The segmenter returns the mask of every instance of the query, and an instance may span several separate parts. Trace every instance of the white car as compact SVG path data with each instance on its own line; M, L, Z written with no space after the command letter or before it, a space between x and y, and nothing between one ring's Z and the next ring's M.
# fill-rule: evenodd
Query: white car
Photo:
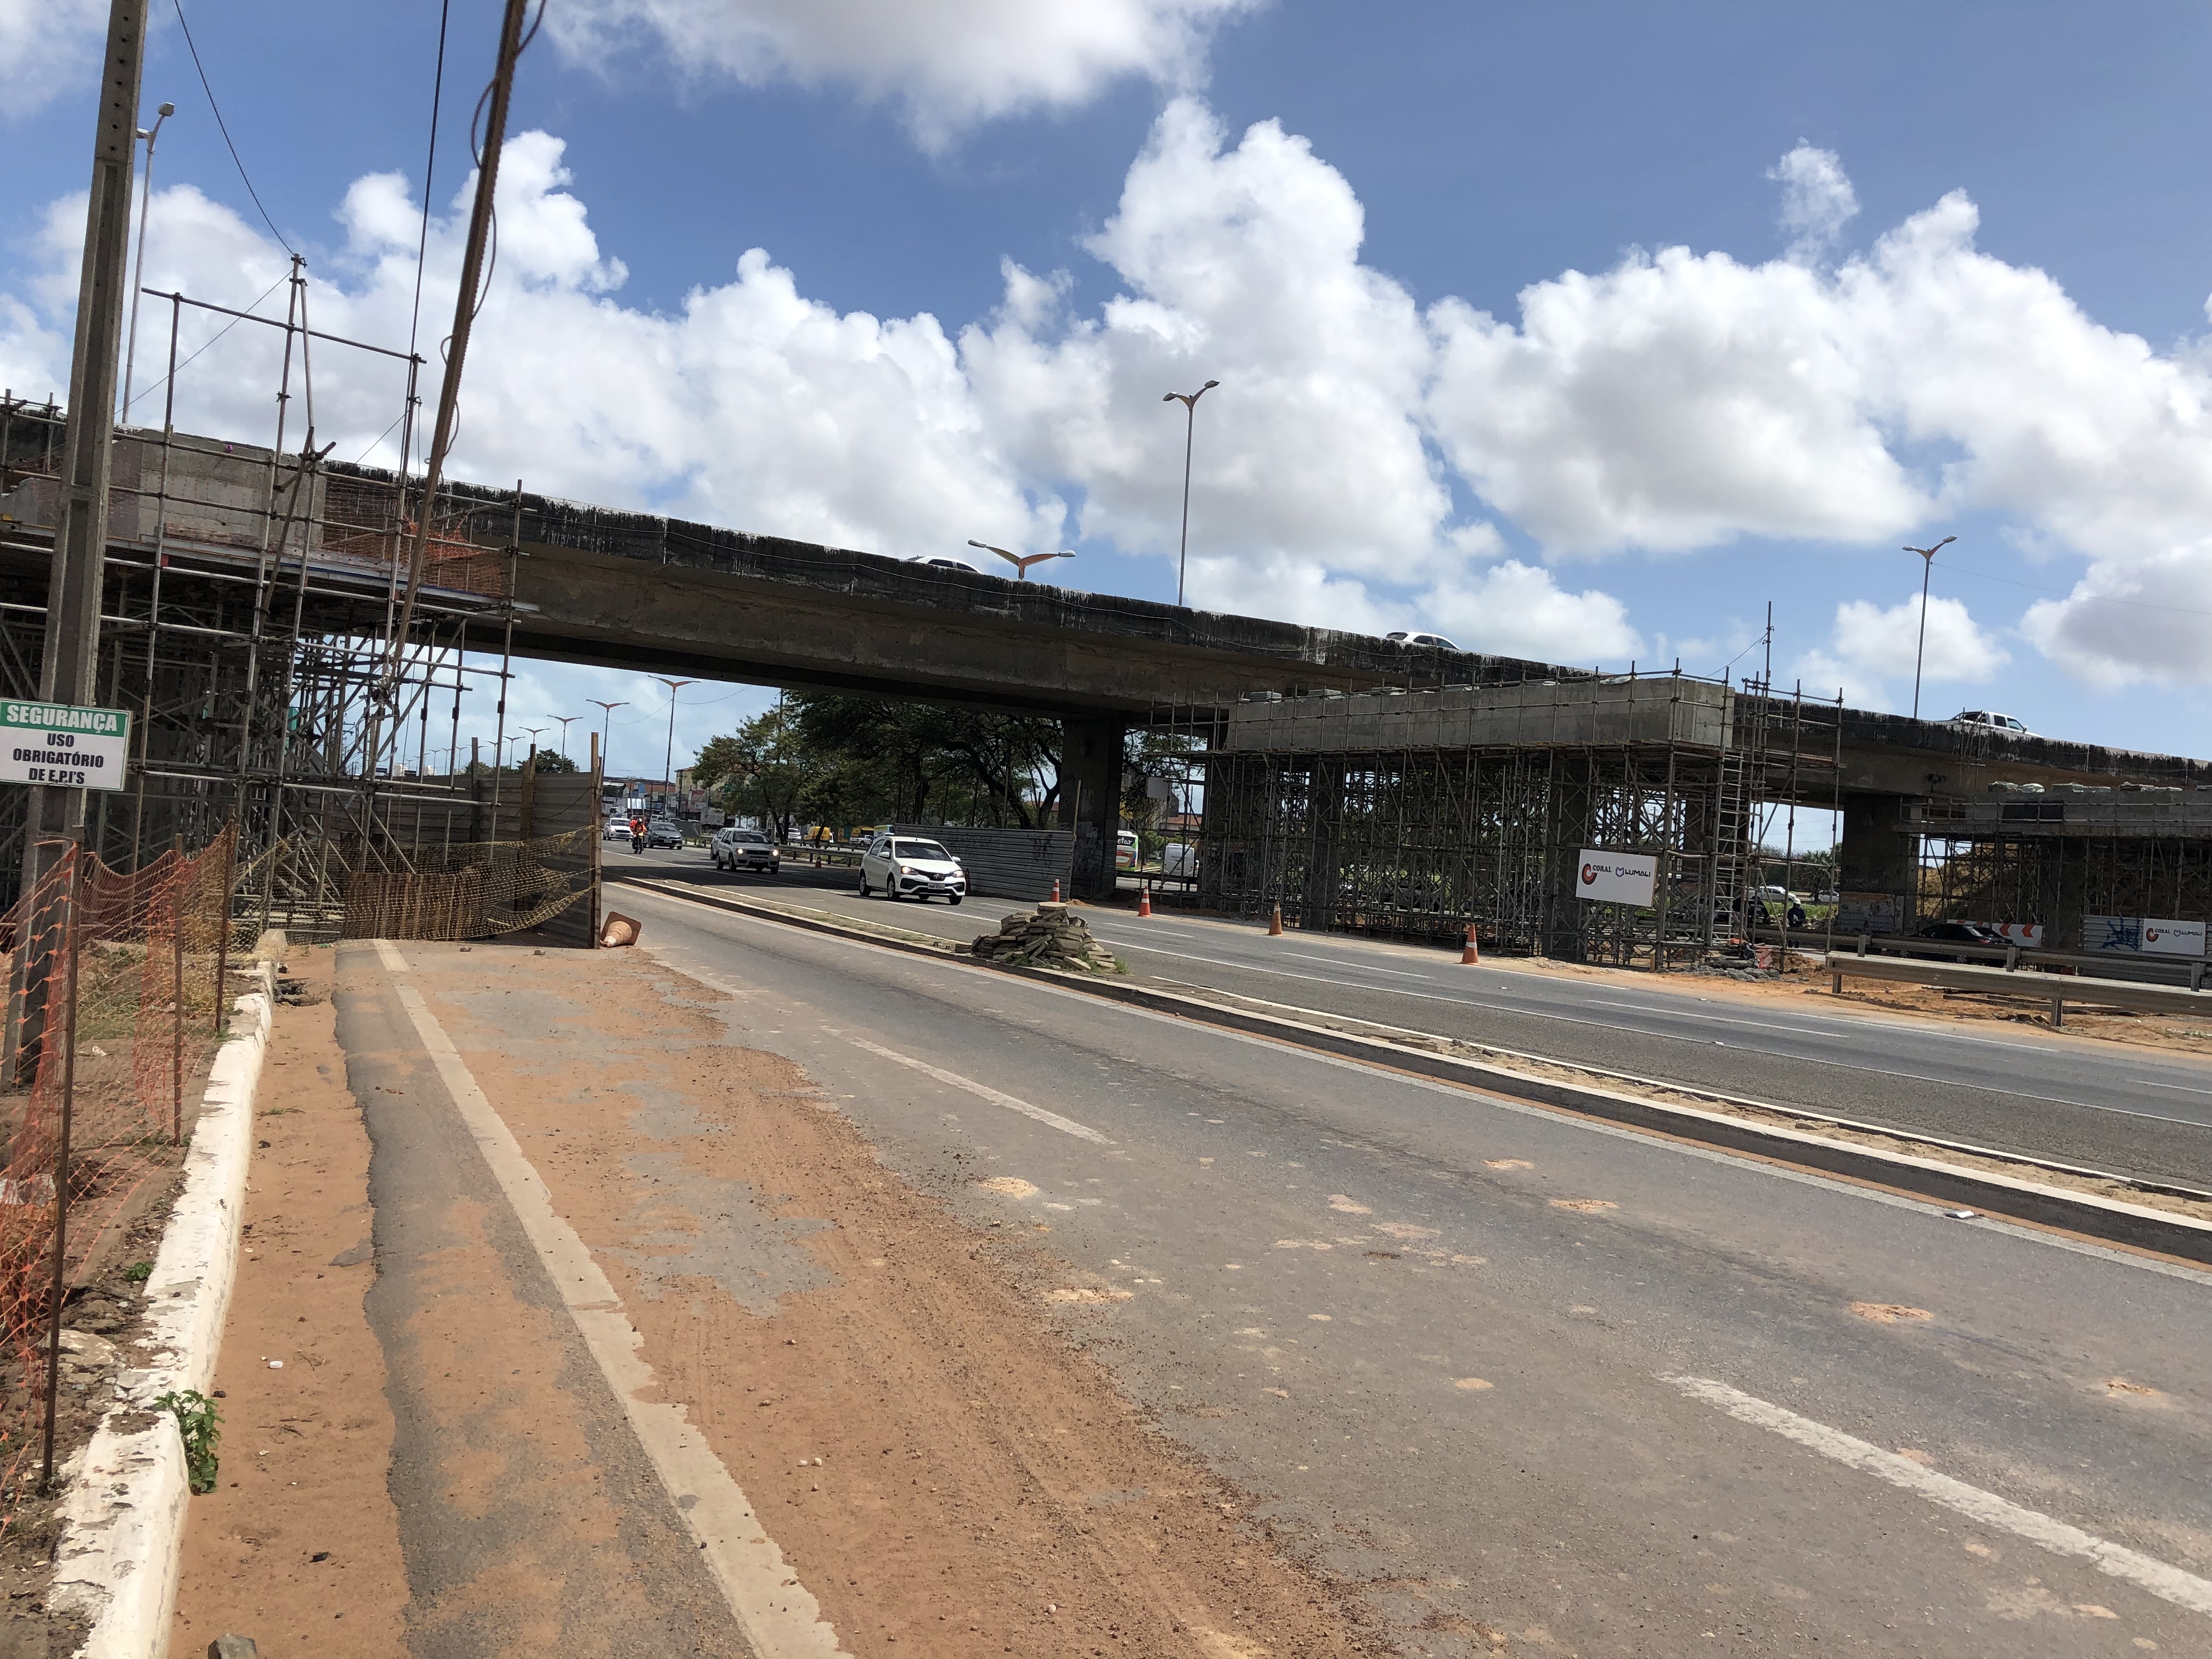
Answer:
M1422 647L1455 651L1462 649L1455 643L1446 637L1434 633L1396 631L1385 636L1389 641L1406 648Z
M629 821L627 816L617 814L609 817L605 829L603 839L610 841L629 840L630 836Z
M1953 717L1948 724L2006 736L2029 737L2035 735L2019 720L1999 712L1969 710L1961 712Z
M879 892L887 898L945 896L952 905L958 906L966 896L967 878L958 860L937 842L921 837L884 834L875 838L861 858L860 890L863 896Z

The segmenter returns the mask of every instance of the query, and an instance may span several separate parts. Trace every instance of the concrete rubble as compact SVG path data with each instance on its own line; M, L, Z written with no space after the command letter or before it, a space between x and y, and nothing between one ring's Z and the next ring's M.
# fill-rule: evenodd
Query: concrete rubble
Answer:
M1120 969L1115 957L1091 935L1085 921L1063 902L1045 902L1032 913L1015 912L1003 918L997 933L979 935L970 948L975 957L1018 964L1108 975Z

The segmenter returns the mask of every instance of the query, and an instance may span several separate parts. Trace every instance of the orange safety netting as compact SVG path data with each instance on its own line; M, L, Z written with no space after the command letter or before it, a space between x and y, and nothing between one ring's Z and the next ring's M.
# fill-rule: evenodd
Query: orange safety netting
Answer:
M189 856L175 849L135 873L119 873L73 844L57 843L54 864L0 921L0 965L6 972L5 1030L0 1030L0 1525L40 1480L49 1400L48 1336L56 1310L57 1234L62 1294L110 1269L137 1212L167 1190L196 1116L199 1084L229 1011L222 984L232 953L229 896L235 832L230 830Z

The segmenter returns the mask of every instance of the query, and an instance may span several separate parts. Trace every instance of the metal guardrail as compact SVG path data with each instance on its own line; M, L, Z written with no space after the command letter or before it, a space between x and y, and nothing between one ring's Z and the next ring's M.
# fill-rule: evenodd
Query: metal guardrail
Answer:
M1823 961L1832 979L1832 989L1839 994L1845 976L1936 986L1988 994L2025 997L2050 1002L2053 1029L2062 1027L2065 1005L2106 1006L2144 1012L2195 1014L2212 1020L2212 991L2036 972L2024 975L2008 969L1831 951Z
M2201 990L2210 963L2205 958L2147 956L2132 952L2063 951L2018 945L1985 946L1960 942L1884 936L1879 939L1863 933L1857 939L1854 954L1863 958L1875 955L1911 957L1926 952L2000 963L2006 971L2090 968L2106 970L2106 976L2136 982L2185 984L2191 991Z

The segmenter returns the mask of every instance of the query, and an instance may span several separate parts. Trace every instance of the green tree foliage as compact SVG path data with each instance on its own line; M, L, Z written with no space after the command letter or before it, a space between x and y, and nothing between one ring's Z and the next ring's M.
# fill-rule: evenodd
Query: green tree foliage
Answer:
M792 694L781 704L702 747L695 770L699 782L736 814L763 818L783 835L798 819L830 826L842 833L861 824L932 819L1030 828L1050 823L1057 804L1060 731L1057 720L823 694Z

